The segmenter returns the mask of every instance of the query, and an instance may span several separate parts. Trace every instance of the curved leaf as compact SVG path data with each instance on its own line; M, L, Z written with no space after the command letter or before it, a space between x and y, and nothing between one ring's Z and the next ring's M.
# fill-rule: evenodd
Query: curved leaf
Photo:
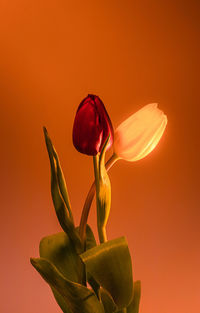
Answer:
M141 291L141 282L139 281L135 281L134 284L134 295L133 299L131 303L126 309L126 313L139 313L139 307ZM117 313L124 313L124 310L123 309L116 312Z
M60 272L67 278L75 282L79 282L82 280L84 273L81 273L84 269L83 265L80 259L75 250L74 246L68 236L65 232L61 232L56 234L45 237L40 241L39 252L40 250L40 256L48 260L53 263ZM66 302L60 293L54 288L50 286L57 302L60 307L64 313L71 313L71 311L67 305Z
M85 275L85 266L82 262L75 249L73 244L65 232L62 232L45 237L40 241L40 245L39 249L40 253L40 257L44 258L48 260L55 265L56 268L68 279L74 282L84 283ZM61 308L64 313L69 313L69 309L66 304L63 298L55 289L56 288L51 288L55 298L58 304ZM86 248L88 249L95 246L96 242L91 228L87 224L86 231ZM95 281L89 274L88 281L92 287L96 294L98 294L99 285Z
M131 303L128 307L127 309L127 313L139 313L139 306L141 294L141 282L139 281L135 281L134 284L134 294L133 299Z
M80 255L83 261L86 266L86 270L90 273L99 284L101 286L109 292L118 308L119 309L123 308L128 306L132 300L133 294L132 266L131 259L126 239L122 237L104 243L89 250Z
M69 215L72 221L73 221L73 216L71 211L71 207L69 198L66 184L64 176L60 163L58 155L53 145L52 144L54 159L55 157L57 171L57 175L59 187L61 194L66 205L69 213Z
M49 283L51 287L55 288L58 293L62 296L67 305L73 313L104 313L104 310L101 304L98 300L95 294L90 290L84 286L73 282L64 277L56 268L52 263L47 260L43 258L37 259L31 259L31 263L35 268L41 275L47 283Z
M44 126L43 129L48 153L49 155L50 163L52 163L53 160L55 160L55 164L51 164L50 164L52 168L52 175L56 174L56 176L58 183L59 189L65 202L68 212L72 220L73 220L72 212L71 211L71 207L68 194L67 188L65 180L60 163L59 158L55 149L48 134L47 130ZM55 172L54 170L55 167Z
M111 296L110 295L105 289L101 288L100 291L100 297L104 307L105 313L109 313L116 312L117 308L117 307L114 302Z
M51 289L53 293L57 303L60 307L63 312L66 313L72 313L72 311L71 311L66 303L65 299L63 297L56 289L50 286Z
M41 240L39 248L40 253L40 257L44 258L48 260L53 263L60 272L67 278L75 282L80 282L80 268L82 264L80 258L76 252L73 244L66 233L61 232L56 234L45 237Z
M93 233L92 230L88 224L86 226L86 238L85 247L86 251L96 246L96 241ZM87 280L90 285L97 296L99 299L99 290L100 286L99 285L91 275L91 274L87 272ZM75 228L79 231L79 227Z
M86 228L86 237L85 250L91 249L92 248L96 246L97 244L92 230L90 226L87 223ZM79 227L80 229L79 225L77 228L76 226L76 230L79 234Z
M82 244L78 233L75 229L70 208L66 205L67 199L66 201L67 191L64 192L64 185L63 178L59 162L57 155L47 131L44 127L44 133L46 145L49 157L51 170L51 190L52 198L54 205L57 217L62 228L68 235L71 239L75 246L78 251L82 251Z

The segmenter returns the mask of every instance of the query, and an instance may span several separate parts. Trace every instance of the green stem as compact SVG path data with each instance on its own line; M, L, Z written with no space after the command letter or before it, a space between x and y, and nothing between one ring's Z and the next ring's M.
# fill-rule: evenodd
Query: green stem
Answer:
M98 191L99 187L99 154L98 154L94 156L93 157L93 162L94 170L95 182L96 188Z
M106 228L104 227L105 228L101 228L98 224L98 228L99 242L102 243L103 243L107 241L107 237Z
M87 195L84 205L81 217L79 231L80 237L83 243L84 241L85 243L86 235L86 227L89 214L91 205L95 194L95 182L93 182ZM106 166L106 170L109 171L109 170L115 163L119 158L116 154L113 154L109 160L107 162L105 166Z
M107 241L107 236L105 227L102 227L99 222L100 220L100 205L99 201L98 196L96 197L97 215L97 224L99 239L100 243L103 243ZM99 193L100 187L100 158L98 154L97 155L93 157L94 173L95 179L96 191L97 196Z
M99 156L97 153L97 155L93 157L94 172L95 180L96 192L98 195L99 191L99 187L100 189L99 182ZM97 210L97 219L98 231L99 239L100 243L101 243L105 242L107 237L106 234L106 230L101 228L101 225L99 223L99 213L100 211L98 198L96 198Z
M109 171L112 166L116 163L116 161L120 159L114 152L113 154L108 161L107 161L105 165L107 172Z

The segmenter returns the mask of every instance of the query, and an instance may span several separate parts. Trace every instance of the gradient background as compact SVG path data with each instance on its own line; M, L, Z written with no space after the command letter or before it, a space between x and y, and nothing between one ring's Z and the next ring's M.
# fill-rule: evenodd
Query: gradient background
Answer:
M60 311L47 285L29 263L29 256L38 256L38 245L41 237L60 231L51 201L49 164L41 126L46 126L58 152L66 178L74 214L77 223L89 187L93 179L92 159L79 153L73 148L71 136L73 121L78 104L89 93L98 94L104 102L115 127L132 113L147 103L158 102L160 107L168 116L168 124L165 134L156 149L146 158L135 163L120 161L110 172L112 187L112 208L108 228L109 239L123 235L127 237L133 260L134 279L142 279L141 313L181 313L200 312L200 229L199 186L200 177L199 118L199 53L200 1L131 1L127 0L117 1L17 0L0 0L0 87L1 193L1 222L0 313L56 313ZM90 217L90 224L96 228L95 206Z

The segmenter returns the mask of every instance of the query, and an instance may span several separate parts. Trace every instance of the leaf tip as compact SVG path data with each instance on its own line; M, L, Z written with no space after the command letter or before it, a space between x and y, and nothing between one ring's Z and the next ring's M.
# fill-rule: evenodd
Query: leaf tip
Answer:
M35 258L32 258L31 256L30 260L31 264L35 267L37 263Z
M46 127L44 126L43 125L43 130L45 137L48 136L48 132Z

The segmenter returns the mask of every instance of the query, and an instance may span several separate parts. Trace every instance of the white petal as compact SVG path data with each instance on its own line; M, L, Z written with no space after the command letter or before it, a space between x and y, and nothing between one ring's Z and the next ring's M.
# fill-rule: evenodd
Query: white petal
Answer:
M129 161L133 161L138 160L144 157L152 151L155 147L159 141L163 133L167 123L167 118L162 111L158 109L156 103L152 103L145 106L141 109L132 115L122 123L118 127L115 132L115 136L114 149L116 154L120 157Z

